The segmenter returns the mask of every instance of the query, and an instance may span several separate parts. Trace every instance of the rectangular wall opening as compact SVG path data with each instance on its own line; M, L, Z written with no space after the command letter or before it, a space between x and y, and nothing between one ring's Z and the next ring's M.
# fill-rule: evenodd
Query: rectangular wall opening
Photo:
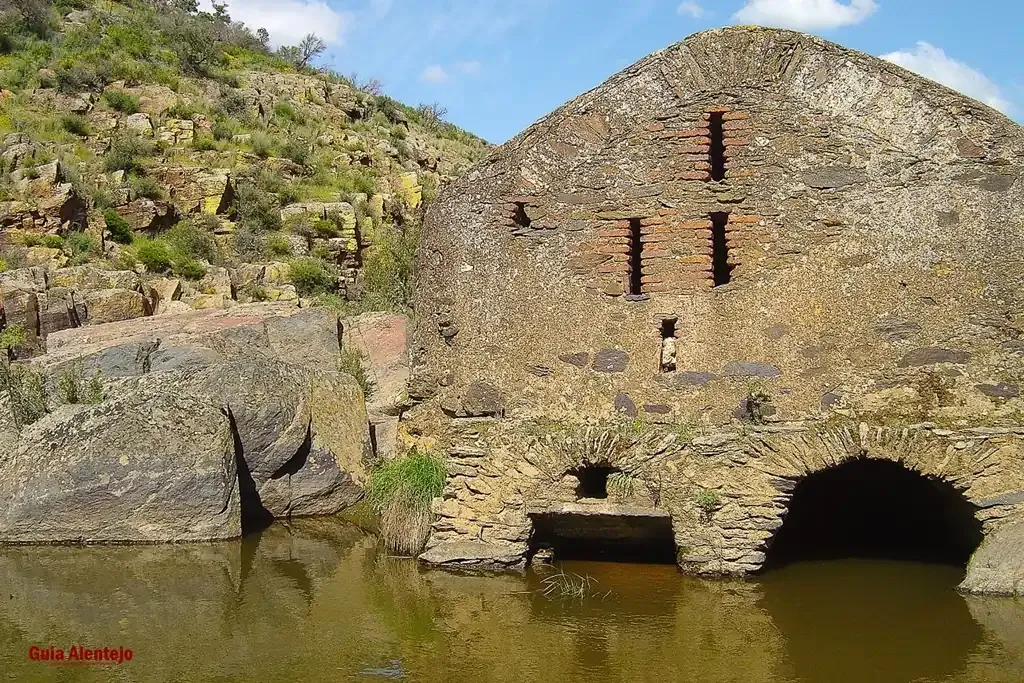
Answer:
M733 267L729 262L729 247L726 229L729 221L729 214L725 212L714 212L709 215L712 225L712 233L713 283L715 287L727 284L731 281L731 274Z
M540 550L552 551L555 560L579 560L675 564L676 548L671 517L664 515L580 513L541 513L530 515L533 525L530 541L530 557Z
M627 293L630 295L639 295L643 294L642 276L642 255L643 247L641 231L640 220L635 218L629 220L629 229L630 233L629 242L629 272Z
M721 112L715 112L710 114L709 126L710 134L710 142L709 161L711 168L711 179L714 181L721 181L725 179L726 173L726 165L724 135L724 114Z
M660 369L661 373L668 373L676 371L676 330L677 318L672 317L663 319L661 323L661 346Z
M515 224L520 227L529 228L532 222L525 209L526 205L525 202L514 202L515 208L512 215L512 219Z

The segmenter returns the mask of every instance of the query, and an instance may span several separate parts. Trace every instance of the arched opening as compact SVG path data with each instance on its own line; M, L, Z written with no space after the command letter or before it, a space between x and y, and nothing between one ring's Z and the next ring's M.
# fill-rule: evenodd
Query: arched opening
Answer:
M949 564L964 566L982 539L981 523L975 517L975 508L950 484L937 478L927 477L891 461L859 458L810 475L796 486L784 522L771 543L764 567L768 569L797 561L861 557Z

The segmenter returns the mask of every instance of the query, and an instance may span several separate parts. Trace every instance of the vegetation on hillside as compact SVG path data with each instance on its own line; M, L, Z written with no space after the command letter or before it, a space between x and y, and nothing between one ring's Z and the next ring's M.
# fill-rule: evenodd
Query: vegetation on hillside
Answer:
M412 108L382 94L378 81L361 82L312 65L326 46L315 34L294 45L271 50L267 30L233 21L228 7L214 2L212 12L200 12L196 0L0 0L0 151L19 145L27 148L0 158L0 201L34 201L34 181L51 162L60 162L59 175L87 205L85 214L49 231L64 266L94 261L107 268L126 268L198 281L215 268L276 261L289 263L296 293L348 311L407 309L411 291L411 269L423 202L432 201L441 180L468 167L486 151L487 143L444 121L445 110L435 103ZM232 185L223 205L198 206L175 181L220 168ZM40 245L41 236L9 222L0 257L6 270L28 265L25 248ZM281 210L308 202L348 203L355 213L344 220ZM167 212L175 221L148 224L145 201L172 206ZM262 282L245 282L246 291L269 296ZM353 264L362 269L359 287L351 287ZM267 96L266 77L280 92ZM187 121L189 136L178 136Z

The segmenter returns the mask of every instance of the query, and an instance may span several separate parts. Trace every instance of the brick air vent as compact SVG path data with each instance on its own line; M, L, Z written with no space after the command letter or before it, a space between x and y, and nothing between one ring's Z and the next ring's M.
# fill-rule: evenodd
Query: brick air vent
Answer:
M640 219L629 219L629 267L627 292L631 295L640 295L644 293L642 280L643 270L643 243L641 237L641 230Z
M710 140L709 157L709 162L711 169L711 181L724 181L726 174L726 150L724 134L724 112L710 112L709 117L709 136Z
M734 266L730 262L730 247L727 232L729 221L729 214L724 212L714 212L709 215L712 225L712 267L713 283L715 287L727 284L731 281L731 274Z

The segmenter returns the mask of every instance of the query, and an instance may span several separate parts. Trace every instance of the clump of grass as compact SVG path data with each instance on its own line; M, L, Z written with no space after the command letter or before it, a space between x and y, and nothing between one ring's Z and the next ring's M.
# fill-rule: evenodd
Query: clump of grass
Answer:
M6 327L4 330L0 331L0 351L3 351L5 356L10 357L14 351L18 347L26 343L27 339L27 334L23 326L19 324L15 324Z
M69 369L59 375L57 382L57 392L60 402L64 404L95 404L103 401L103 385L98 370L90 379L86 379L84 369L81 361L75 361Z
M63 129L69 133L82 137L87 137L90 133L90 127L87 119L84 116L73 114L61 116L60 122Z
M116 90L111 90L103 93L103 99L112 110L127 114L133 114L139 111L139 100L127 92Z
M343 349L341 355L341 359L339 365L341 371L352 376L356 380L363 392L364 398L368 400L373 394L376 388L375 382L369 375L366 367L364 363L366 356L361 351L354 349Z
M164 198L164 191L160 184L153 179L146 176L132 174L128 179L129 186L136 197L141 197L153 200L159 200Z
M104 157L104 167L106 171L111 172L119 170L140 173L144 171L144 159L153 154L154 147L151 143L133 135L125 135L114 140L109 150Z
M774 407L772 397L766 388L762 385L758 383L751 383L748 387L748 392L745 401L745 407L747 415L753 424L764 424L767 417L774 415L776 411Z
M129 244L133 241L134 235L130 223L113 208L108 208L103 213L104 218L106 225L107 232L114 241L123 244Z
M563 569L558 572L545 577L541 582L540 592L543 597L554 599L580 601L592 598L599 598L603 600L611 594L611 590L601 593L595 589L598 580L588 575L584 576L574 573L566 573Z
M710 523L714 514L721 506L720 494L716 491L711 489L702 488L695 497L695 501L700 512L700 516L702 523L706 524Z
M37 421L49 412L48 399L44 378L40 374L28 367L11 364L7 361L0 361L0 392L7 394L8 406L13 422L19 429Z
M317 258L303 257L294 259L289 262L290 279L300 297L328 293L337 288L337 278L329 269L326 263Z
M371 471L366 492L367 499L373 509L379 515L382 538L389 549L407 555L415 555L422 549L432 522L431 501L442 493L447 475L443 461L435 455L414 449L405 455L381 465Z
M139 237L134 240L135 254L136 259L145 266L148 271L155 273L165 272L171 269L173 262L171 250L168 244L161 240L156 240L143 237Z
M293 251L290 241L283 235L275 233L267 234L265 242L265 248L266 252L273 256L291 256Z

